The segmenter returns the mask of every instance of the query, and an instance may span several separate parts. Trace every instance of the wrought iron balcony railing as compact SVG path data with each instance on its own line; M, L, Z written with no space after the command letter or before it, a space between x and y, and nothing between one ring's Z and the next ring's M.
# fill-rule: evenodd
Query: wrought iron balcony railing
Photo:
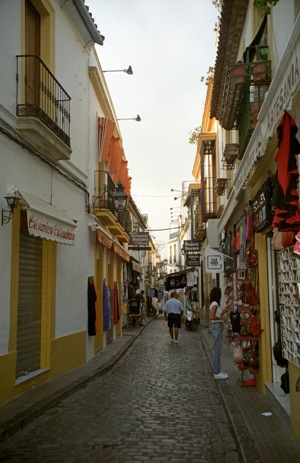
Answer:
M113 195L116 189L115 183L113 181L110 175L107 171L98 170L94 172L94 186L93 205L93 209L96 213L101 209L106 209L112 213L120 224L124 229L126 233L130 233L132 230L132 223L130 214L128 210L122 211L117 211L113 199Z
M271 81L271 62L268 58L268 46L252 46L247 48L244 58L246 62L240 62L228 66L226 76L220 118L220 123L223 128L227 130L231 130L237 126L240 130L241 119L246 112L249 120L248 124L250 127L253 122L250 118L250 101L249 97L254 88L262 93L266 91ZM241 131L246 133L247 129L243 126ZM241 123L245 126L245 118Z
M113 193L115 192L116 188L115 184L112 179L110 175L107 171L98 170L94 172L94 185L93 208L95 211L101 209L107 209L111 211L115 216L117 212L114 204L113 197Z
M17 116L22 117L34 117L40 120L68 146L70 146L70 97L40 58L34 55L17 55Z

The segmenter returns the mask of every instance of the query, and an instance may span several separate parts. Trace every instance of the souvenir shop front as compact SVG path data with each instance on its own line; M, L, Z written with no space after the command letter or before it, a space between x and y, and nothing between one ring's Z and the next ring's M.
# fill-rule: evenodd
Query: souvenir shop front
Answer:
M262 393L271 384L275 392L276 386L287 395L292 430L300 443L300 398L299 289L299 232L300 228L299 213L299 164L300 82L299 58L300 54L300 30L298 17L282 58L274 75L258 117L258 121L240 163L234 179L234 189L227 202L218 226L219 236L226 230L223 247L231 248L233 259L232 268L226 273L228 286L226 291L230 310L236 317L231 320L232 328L228 327L228 335L234 344L242 335L243 347L248 345L248 356L258 356L258 360L252 369L258 388ZM246 240L246 246L242 238L239 245L239 236L247 233L247 216L252 211L252 231ZM270 200L265 200L263 195L269 195L264 189L269 187L268 180L272 187ZM268 204L271 204L271 224L268 217ZM251 363L246 360L243 364L246 368ZM240 352L239 359L244 359L244 352ZM236 322L238 330L236 334L233 323Z
M175 291L180 294L180 298L185 308L190 307L194 309L196 313L196 320L199 321L200 319L200 299L199 297L201 288L199 282L199 273L198 269L193 267L182 271L172 273L167 275L165 283L165 290L170 292Z
M276 128L276 145L271 144L271 149L265 152L262 162L256 164L251 177L247 180L249 188L240 190L237 206L226 224L222 251L226 257L224 264L225 271L224 290L229 317L226 329L226 334L233 347L233 358L241 372L241 383L256 386L264 393L267 387L279 399L290 416L293 430L299 429L300 341L299 311L300 293L300 214L298 184L299 177L297 156L300 152L300 145L295 136L298 130L294 120L288 112L284 112L279 124ZM264 169L262 164L268 164L272 168Z
M226 324L226 336L233 348L233 358L241 373L241 384L258 387L262 393L267 387L280 402L290 416L295 418L299 412L300 356L300 326L299 317L300 283L300 236L298 219L289 226L290 230L279 230L274 227L277 215L272 210L271 204L274 200L274 193L269 178L249 204L238 224L226 233L223 251L226 256L225 263L224 293L230 321ZM297 216L299 207L294 208Z

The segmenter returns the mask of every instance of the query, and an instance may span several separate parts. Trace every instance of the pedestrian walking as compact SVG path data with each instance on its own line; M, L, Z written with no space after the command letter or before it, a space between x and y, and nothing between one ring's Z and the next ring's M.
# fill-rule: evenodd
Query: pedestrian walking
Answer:
M139 301L140 305L142 308L143 310L145 301L144 293L144 290L141 291L135 295L135 299Z
M178 341L179 328L181 328L181 320L184 309L182 303L178 300L179 296L177 292L172 292L171 297L165 304L163 308L165 319L168 323L169 333L171 338L171 342L175 342L177 345Z
M222 337L223 333L223 322L228 318L227 310L222 310L220 306L221 295L222 295L220 287L215 287L211 289L210 298L210 311L211 329L211 333L214 339L212 359L213 374L215 379L228 379L228 374L221 371L221 361L222 345L223 341Z

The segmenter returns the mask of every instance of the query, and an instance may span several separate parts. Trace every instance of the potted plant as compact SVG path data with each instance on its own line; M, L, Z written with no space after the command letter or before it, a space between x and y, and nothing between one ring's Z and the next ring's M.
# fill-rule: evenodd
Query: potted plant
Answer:
M270 80L270 61L256 61L251 64L251 75L254 82L255 83L259 83L266 82Z
M229 66L228 69L228 75L230 75L232 79L233 85L242 84L246 81L246 79L248 72L248 65L241 62L237 63Z
M270 14L271 10L271 8L277 4L279 0L254 0L253 4L255 8L259 10L264 14Z

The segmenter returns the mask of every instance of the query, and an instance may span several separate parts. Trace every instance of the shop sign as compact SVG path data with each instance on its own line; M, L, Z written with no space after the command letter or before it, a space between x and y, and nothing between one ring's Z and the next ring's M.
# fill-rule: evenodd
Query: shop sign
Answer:
M197 240L184 240L183 249L185 253L191 254L195 254L200 253L201 247L201 242Z
M32 236L69 245L74 245L76 224L72 218L64 211L28 193L19 190L20 197L24 200L27 205L27 219L28 233Z
M200 266L200 253L196 254L192 254L188 253L186 255L186 266L190 267L199 266Z
M271 225L272 220L271 197L271 188L269 182L270 181L266 181L255 197L253 201L253 227L256 232L261 232L267 227Z
M129 235L129 242L128 249L135 250L150 250L151 248L149 245L149 232L130 232Z
M28 233L33 236L54 241L65 244L73 245L75 238L74 227L70 227L70 226L59 221L55 218L48 217L28 209L27 215Z
M224 271L224 262L223 255L222 253L208 247L206 247L205 250L205 254L206 272L209 273L218 273Z
M184 240L183 246L183 250L185 254L186 260L186 266L190 266L192 267L196 266L200 266L200 255L201 245L200 241L196 240Z
M105 235L104 233L99 230L97 230L97 237L99 242L103 245L109 249L111 249L113 244L113 240Z

